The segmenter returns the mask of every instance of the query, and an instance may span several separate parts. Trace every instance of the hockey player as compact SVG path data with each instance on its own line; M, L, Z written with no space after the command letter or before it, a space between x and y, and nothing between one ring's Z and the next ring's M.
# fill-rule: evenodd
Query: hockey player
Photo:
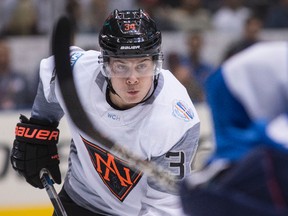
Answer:
M147 13L140 9L136 10L115 11L107 18L99 35L100 52L92 50L87 51L75 46L71 46L71 64L78 93L82 103L89 117L99 131L113 141L132 151L144 160L152 161L162 167L180 180L191 173L190 164L195 154L199 137L199 119L195 109L185 89L169 71L162 69L161 35L154 22ZM178 216L182 214L182 210L178 194L173 194L159 186L159 183L148 177L140 170L132 169L127 162L118 157L101 145L81 132L66 114L72 137L69 160L69 166L62 190L59 195L64 207L69 215L83 215L87 216L104 215L130 216L141 215L173 215ZM40 81L37 95L32 110L31 117L20 116L21 122L17 124L16 133L11 159L14 169L26 178L26 181L35 187L43 188L39 178L39 172L44 167L48 169L56 183L62 183L58 163L57 144L59 132L57 128L58 123L66 111L55 74L53 57L41 60L40 71Z
M288 215L288 170L287 166L288 158L288 43L283 41L277 42L261 42L227 60L216 73L209 78L206 86L207 98L211 108L213 118L216 146L216 150L204 169L187 179L182 188L182 199L185 212L194 216L224 216L228 215L239 216L249 215L258 216L280 216Z

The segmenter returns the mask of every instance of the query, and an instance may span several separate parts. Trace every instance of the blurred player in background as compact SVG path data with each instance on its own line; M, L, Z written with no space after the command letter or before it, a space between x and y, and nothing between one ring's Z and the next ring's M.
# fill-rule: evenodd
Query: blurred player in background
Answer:
M215 134L216 150L204 169L191 176L183 185L181 194L184 208L187 214L192 216L206 216L210 215L217 216L247 216L281 216L288 215L288 120L288 44L285 40L277 42L260 42L232 57L222 64L219 70L208 79L206 87L208 101L212 112Z

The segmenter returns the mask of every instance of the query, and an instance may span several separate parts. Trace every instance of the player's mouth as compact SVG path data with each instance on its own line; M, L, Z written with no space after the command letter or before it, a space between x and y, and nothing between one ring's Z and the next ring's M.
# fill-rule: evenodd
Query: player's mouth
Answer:
M130 95L135 95L139 93L139 91L133 90L129 90L127 93Z

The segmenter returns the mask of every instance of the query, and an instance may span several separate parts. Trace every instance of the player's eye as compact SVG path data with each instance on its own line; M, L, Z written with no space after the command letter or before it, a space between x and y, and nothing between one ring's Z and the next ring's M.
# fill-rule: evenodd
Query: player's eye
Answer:
M129 70L128 66L124 65L126 64L117 63L115 64L114 64L112 69L114 73L118 74L127 73Z
M145 63L143 63L138 65L137 64L136 70L140 72L141 72L145 71L148 67L149 66Z

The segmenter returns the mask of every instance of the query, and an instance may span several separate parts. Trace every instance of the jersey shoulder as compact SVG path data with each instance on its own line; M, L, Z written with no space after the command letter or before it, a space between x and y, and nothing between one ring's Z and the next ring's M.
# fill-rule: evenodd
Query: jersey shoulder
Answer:
M147 134L152 137L151 143L155 142L155 146L159 146L159 143L161 143L161 148L155 149L154 154L162 155L160 154L166 152L170 149L178 142L179 142L184 135L188 130L196 125L200 122L197 112L185 88L170 72L165 70L166 71L162 71L163 77L159 81L160 88L162 86L161 92L157 96L153 104L151 104L152 108L146 121L145 126Z
M83 70L83 65L85 65L85 71L91 71L91 68L99 65L98 59L100 54L100 52L95 50L84 50L78 47L73 46L73 47L70 48L70 63L73 70L78 67L82 67L82 72Z
M90 80L94 73L93 72L97 69L99 65L98 61L98 57L100 54L100 52L92 50L86 51L76 46L71 46L70 49L70 64L72 68L75 77L79 78L79 76L87 77L85 78ZM39 76L42 83L45 96L48 98L48 96L54 89L56 77L55 65L54 60L54 56L50 56L41 60L40 65ZM79 79L74 79L77 80L82 80L81 78Z
M160 79L159 83L161 90L157 97L155 101L155 109L161 113L161 109L167 109L167 113L168 112L173 115L169 115L171 119L175 119L180 120L179 123L182 123L182 121L191 123L192 124L196 123L199 121L197 113L193 103L186 89L169 70L165 70L161 73L163 74L163 79Z

